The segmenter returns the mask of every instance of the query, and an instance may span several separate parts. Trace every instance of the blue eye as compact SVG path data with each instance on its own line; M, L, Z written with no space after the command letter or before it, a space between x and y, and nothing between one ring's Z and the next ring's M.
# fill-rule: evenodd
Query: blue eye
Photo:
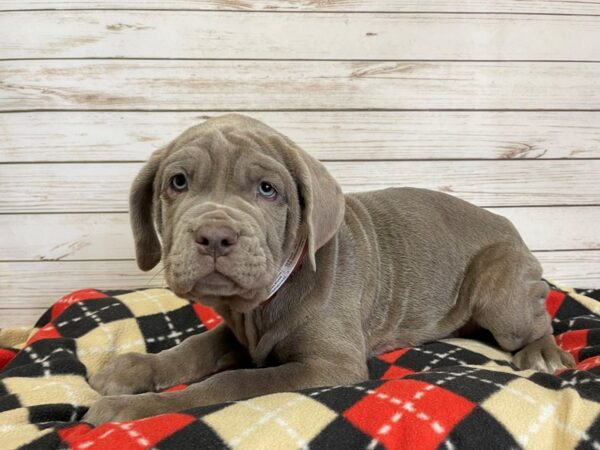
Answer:
M170 181L170 185L174 190L179 192L183 191L188 188L187 187L187 181L186 177L183 173L179 173L172 177Z
M277 196L277 192L276 190L270 183L263 181L258 186L258 194L268 200L274 200Z

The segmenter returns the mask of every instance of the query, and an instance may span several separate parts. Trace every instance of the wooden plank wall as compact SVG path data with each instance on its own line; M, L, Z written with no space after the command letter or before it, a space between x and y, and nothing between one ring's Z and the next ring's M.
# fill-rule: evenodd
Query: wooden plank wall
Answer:
M2 0L0 4L0 324L30 323L61 294L80 287L119 288L163 284L159 270L144 274L135 267L125 201L131 179L147 156L187 127L223 112L247 112L283 131L326 164L348 192L402 184L446 191L511 218L542 262L550 279L573 285L600 288L600 2L497 0L428 0L410 1L378 0L136 0L114 1Z

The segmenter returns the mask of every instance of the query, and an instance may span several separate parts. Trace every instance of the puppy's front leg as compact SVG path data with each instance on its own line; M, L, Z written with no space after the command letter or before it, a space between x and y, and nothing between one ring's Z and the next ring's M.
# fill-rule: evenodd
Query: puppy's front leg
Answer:
M93 405L82 420L95 424L111 421L119 421L132 420L153 415L183 410L195 407L252 397L271 393L288 391L321 386L353 383L365 380L366 367L349 370L321 360L314 360L309 362L291 362L275 367L233 370L219 373L182 391L167 393L149 393L133 396L129 395L104 397Z
M231 331L222 323L214 329L198 335L190 337L180 344L172 348L156 354L126 353L118 356L111 360L98 372L90 378L89 383L95 390L104 395L131 394L158 390L179 384L192 382L241 362L245 359L246 352L237 341Z

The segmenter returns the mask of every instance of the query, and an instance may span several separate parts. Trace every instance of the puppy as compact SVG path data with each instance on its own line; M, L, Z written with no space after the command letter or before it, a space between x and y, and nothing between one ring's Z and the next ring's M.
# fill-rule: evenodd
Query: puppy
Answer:
M467 324L489 330L503 350L518 351L513 360L517 366L550 372L575 365L572 357L556 346L544 304L549 286L541 280L542 268L508 220L446 194L413 188L399 188L345 195L325 167L286 137L257 120L239 115L225 115L189 129L166 147L155 152L134 181L129 200L138 267L150 271L162 259L168 284L178 296L213 307L225 320L219 326L158 354L123 353L90 378L90 384L105 396L93 405L83 419L92 423L127 420L271 393L329 385L350 384L368 380L367 359L383 352L449 336ZM198 381L182 392L155 393L168 386ZM234 365L237 370L221 371Z

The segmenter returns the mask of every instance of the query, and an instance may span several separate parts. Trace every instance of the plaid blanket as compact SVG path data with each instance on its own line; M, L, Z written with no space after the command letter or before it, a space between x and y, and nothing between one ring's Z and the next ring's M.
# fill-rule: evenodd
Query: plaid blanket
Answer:
M531 371L518 371L510 362L510 355L485 342L454 338L386 353L368 361L371 381L349 386L335 386L269 395L128 422L104 424L95 428L78 420L99 396L87 383L85 378L99 369L113 355L125 352L158 352L217 325L221 319L210 309L180 299L164 288L127 291L80 290L63 297L46 312L33 329L16 328L0 330L0 447L4 449L114 449L283 448L379 449L384 448L448 449L469 448L557 448L600 449L600 291L560 289L554 286L546 302L553 319L557 342L577 359L577 368L550 375Z

